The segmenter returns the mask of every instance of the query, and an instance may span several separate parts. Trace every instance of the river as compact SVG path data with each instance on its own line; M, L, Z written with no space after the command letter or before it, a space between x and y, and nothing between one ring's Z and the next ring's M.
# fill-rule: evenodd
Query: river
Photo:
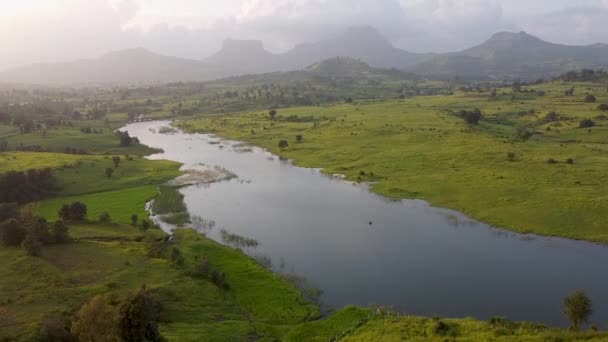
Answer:
M608 276L603 270L608 260L608 250L606 246L586 242L518 234L493 228L452 210L433 207L420 200L390 200L369 191L363 186L324 175L319 170L297 167L257 147L246 153L233 146L237 143L204 134L159 134L159 128L170 124L167 120L129 124L123 128L146 145L164 149L163 153L152 155L150 159L166 159L182 162L186 169L200 164L221 166L236 174L238 178L202 186L196 185L181 188L189 213L217 221L217 226L209 236L219 241L219 228L257 240L261 244L252 252L270 257L275 269L304 276L323 291L321 299L324 304L336 308L351 304L363 306L373 304L391 307L404 313L448 317L472 317L484 319L494 316L504 316L511 319L541 322L554 326L565 326L567 322L563 314L563 298L575 290L584 289L594 302L594 312L591 321L601 326L608 324Z

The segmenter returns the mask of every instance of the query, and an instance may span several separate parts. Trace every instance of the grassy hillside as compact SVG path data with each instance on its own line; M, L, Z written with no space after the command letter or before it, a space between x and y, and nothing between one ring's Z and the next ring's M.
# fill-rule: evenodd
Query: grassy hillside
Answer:
M412 99L315 108L305 107L280 110L274 121L265 113L260 112L202 118L179 122L180 126L190 131L212 132L227 137L246 141L265 147L287 158L293 158L298 165L324 168L325 172L345 174L349 179L372 182L374 191L392 198L417 198L429 200L435 205L457 209L485 222L516 231L608 242L608 232L605 228L608 214L604 209L608 203L608 187L601 180L608 175L607 164L608 121L597 108L600 103L608 103L608 93L605 83L555 83L530 86L518 93L509 89L497 89L495 96L488 92L458 92L450 96L417 97ZM485 115L479 125L469 125L454 112L480 108ZM578 128L582 119L591 119L596 126L588 128ZM284 139L288 141L289 147L280 150L277 143ZM585 102L587 93L597 97L594 103ZM574 87L575 96L565 96L564 91ZM297 142L297 135L302 135L302 142Z

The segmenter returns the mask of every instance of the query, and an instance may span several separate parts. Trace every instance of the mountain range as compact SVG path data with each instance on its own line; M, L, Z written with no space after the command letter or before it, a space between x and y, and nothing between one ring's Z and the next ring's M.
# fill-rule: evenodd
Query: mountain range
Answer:
M297 70L302 70L321 61L337 57L348 57L360 60L375 68L396 69L431 77L455 77L504 80L543 78L582 68L598 68L608 66L608 44L598 44L583 46L571 46L551 43L524 32L502 32L494 35L482 44L462 51L442 54L426 54L412 53L393 46L389 40L372 27L354 27L346 30L343 34L326 40L298 45L285 53L275 54L265 50L262 42L253 40L226 40L220 51L200 61L160 55L140 48L109 53L99 58L63 63L33 65L0 72L0 83L35 83L39 84L60 83L116 83L120 84L163 83L177 81L203 81L238 75Z

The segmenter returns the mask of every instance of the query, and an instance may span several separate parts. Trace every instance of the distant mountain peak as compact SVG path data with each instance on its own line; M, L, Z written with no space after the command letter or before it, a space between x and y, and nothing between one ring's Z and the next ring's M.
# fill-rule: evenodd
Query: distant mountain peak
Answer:
M245 40L231 39L227 39L223 41L222 50L227 52L250 51L248 52L255 51L265 51L263 43L261 40Z
M504 42L504 41L519 42L541 42L543 40L524 31L516 32L509 32L505 31L503 32L499 32L493 35L487 42L499 41Z
M151 51L141 47L136 48L113 51L109 52L102 56L104 59L110 58L131 57L154 56L158 55Z

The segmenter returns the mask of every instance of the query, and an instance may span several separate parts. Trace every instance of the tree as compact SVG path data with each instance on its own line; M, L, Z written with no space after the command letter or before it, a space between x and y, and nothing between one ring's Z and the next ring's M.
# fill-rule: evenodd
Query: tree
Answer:
M65 222L74 221L82 221L86 218L87 212L87 206L83 203L78 201L71 204L63 204L58 213L59 217Z
M81 307L78 313L75 321L72 326L72 333L77 337L79 341L94 342L117 342L121 340L118 334L117 310L108 303L108 299L104 296L100 295L96 295Z
M113 174L114 170L113 168L106 168L105 171L105 175L108 177L106 178L111 178Z
M299 134L297 135L296 136L296 142L301 143L303 140L303 135Z
M288 147L289 146L288 141L283 139L284 140L280 140L278 145L279 147L279 148L283 149Z
M464 119L468 124L473 125L477 125L482 118L483 114L482 116L481 110L477 109L475 109L471 111L462 110L457 114Z
M195 266L194 271L195 276L202 278L208 278L211 272L211 265L207 257L205 257L200 258L200 259Z
M137 214L133 214L132 216L131 214L131 222L134 227L136 226L138 220L138 216Z
M32 234L28 234L21 244L22 248L26 251L29 256L39 256L41 252L42 245L40 241L35 238Z
M29 224L28 230L30 235L34 238L41 243L46 244L53 242L48 222L43 218L36 217L33 223Z
M576 291L569 296L564 299L564 312L570 322L572 329L577 330L580 328L581 323L587 323L589 317L592 313L592 302L587 296L584 292L579 290L580 291Z
M269 111L269 115L272 120L274 120L277 114L277 111L274 109L273 109Z
M585 98L585 102L587 102L591 103L596 102L596 97L594 95L590 94L587 94Z
M120 144L120 146L130 146L134 143L134 139L130 137L128 131L124 131L126 132L119 132Z
M587 128L594 127L595 125L594 121L593 121L590 119L582 119L579 124L579 128Z
M51 227L50 232L51 238L54 243L65 243L69 241L70 239L69 232L69 228L68 228L63 221L59 220L54 223Z
M110 214L106 211L105 211L101 213L98 220L102 223L109 223L111 222L111 218Z
M0 222L13 218L16 218L18 215L18 205L15 203L0 203Z
M22 243L26 236L27 232L22 226L16 219L10 219L0 223L0 241L4 244L8 246L18 246Z
M126 301L120 308L118 318L119 335L126 341L131 342L155 342L164 341L159 332L157 322L160 316L161 307L159 302L152 297L144 285L137 294Z
M114 156L113 158L112 156L112 161L114 165L115 169L116 168L119 166L121 159L119 156Z
M171 251L170 258L171 262L175 264L176 265L180 266L184 264L184 258L181 252L181 250L176 247L173 247Z
M65 221L69 221L71 219L71 215L70 206L67 204L63 204L59 211L58 210L58 215L61 219Z

